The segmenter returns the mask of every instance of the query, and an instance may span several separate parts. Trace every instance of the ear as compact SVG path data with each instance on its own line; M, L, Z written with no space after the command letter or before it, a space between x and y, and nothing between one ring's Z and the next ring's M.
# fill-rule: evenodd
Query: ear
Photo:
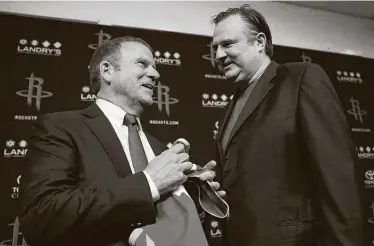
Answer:
M255 41L257 45L255 46L257 46L259 51L265 50L266 45L266 41L267 41L266 37L264 33L261 32L257 34L255 38Z
M110 84L113 78L114 71L114 67L107 61L102 61L100 64L100 74L101 76L104 80L106 82L109 84Z

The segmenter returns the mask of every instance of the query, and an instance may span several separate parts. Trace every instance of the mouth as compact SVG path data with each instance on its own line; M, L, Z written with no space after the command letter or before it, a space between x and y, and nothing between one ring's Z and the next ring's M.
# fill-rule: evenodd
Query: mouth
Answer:
M142 86L153 91L154 87L154 85L152 84L143 84Z
M223 64L223 68L226 70L229 69L230 65L234 64L231 62L227 62Z

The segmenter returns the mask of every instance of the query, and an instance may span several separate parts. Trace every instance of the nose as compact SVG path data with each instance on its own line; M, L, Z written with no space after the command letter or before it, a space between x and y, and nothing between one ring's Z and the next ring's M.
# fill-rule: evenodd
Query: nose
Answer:
M226 52L224 51L220 45L217 47L215 58L217 59L215 60L220 60L225 57L227 56Z
M155 68L151 67L150 66L148 73L148 77L152 78L153 82L154 81L160 78L160 74L159 73Z

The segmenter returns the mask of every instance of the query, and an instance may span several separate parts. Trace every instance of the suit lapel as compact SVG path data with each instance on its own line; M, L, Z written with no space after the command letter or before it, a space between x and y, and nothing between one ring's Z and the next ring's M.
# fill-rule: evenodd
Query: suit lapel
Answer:
M112 163L117 171L118 175L122 178L132 173L125 153L115 131L109 121L97 105L94 103L83 112L87 117L85 120L86 123L100 142L105 150L112 161Z
M240 128L246 119L248 119L254 111L260 104L274 85L271 81L276 75L278 66L280 66L276 62L272 61L266 69L263 74L260 78L248 99L234 126L229 138L226 150L227 150L230 144L232 139Z
M223 156L223 151L221 146L221 142L222 134L227 124L227 122L232 112L233 108L234 104L235 106L235 101L237 100L237 96L239 92L240 91L236 91L236 92L234 95L233 100L227 105L228 109L227 109L223 120L220 124L220 126L217 135L217 142L216 140L217 147L219 151L219 154L222 159Z

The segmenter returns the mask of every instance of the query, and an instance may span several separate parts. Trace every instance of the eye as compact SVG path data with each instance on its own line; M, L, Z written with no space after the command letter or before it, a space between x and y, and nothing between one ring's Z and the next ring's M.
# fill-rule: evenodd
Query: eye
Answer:
M234 43L235 42L230 41L226 41L228 42L223 42L222 45L224 48L228 48L232 46Z
M137 64L142 65L140 66L146 67L146 63L143 61L138 61Z

